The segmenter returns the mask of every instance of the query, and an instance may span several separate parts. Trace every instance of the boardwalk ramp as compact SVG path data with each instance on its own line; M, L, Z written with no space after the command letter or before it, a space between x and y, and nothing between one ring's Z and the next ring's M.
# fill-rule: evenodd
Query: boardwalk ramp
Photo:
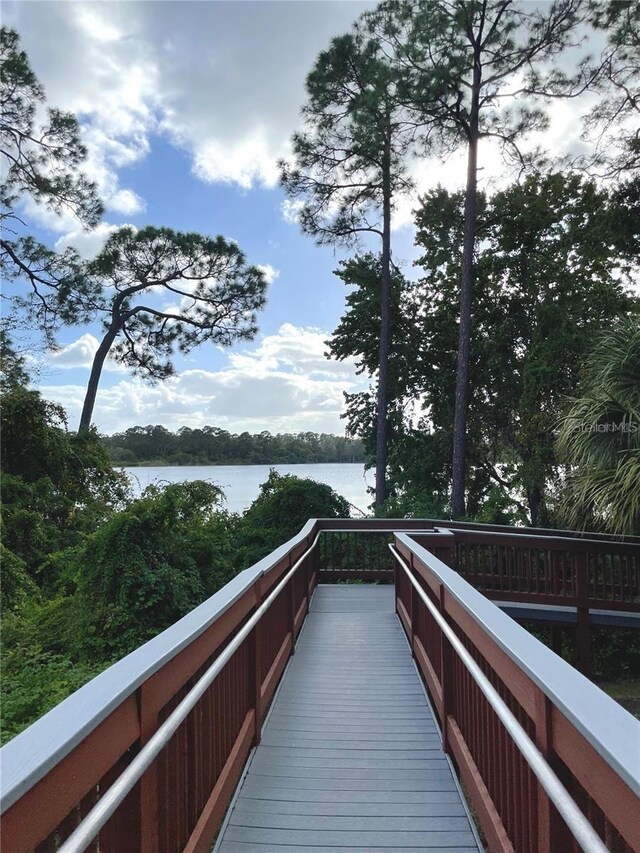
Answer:
M392 586L319 585L295 653L272 706L259 747L254 751L215 848L216 853L366 853L373 851L414 851L474 853L480 849L454 776L441 747L439 734L394 608L394 591Z

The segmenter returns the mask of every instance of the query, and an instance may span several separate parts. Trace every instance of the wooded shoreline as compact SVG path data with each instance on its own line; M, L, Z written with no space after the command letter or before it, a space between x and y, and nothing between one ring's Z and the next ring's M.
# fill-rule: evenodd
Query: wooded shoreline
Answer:
M173 433L161 425L134 426L124 432L100 437L113 465L129 467L150 466L249 465L260 465L332 463L365 463L364 446L362 440L322 433L272 434L266 431L256 434L245 432L236 435L212 425L196 429L184 427Z

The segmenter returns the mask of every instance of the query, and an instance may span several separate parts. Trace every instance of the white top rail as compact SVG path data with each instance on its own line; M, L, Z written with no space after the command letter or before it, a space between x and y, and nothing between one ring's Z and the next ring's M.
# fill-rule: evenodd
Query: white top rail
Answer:
M640 557L640 541L613 541L609 539L599 539L587 538L587 534L577 537L564 536L552 534L539 535L526 528L520 530L527 530L526 535L521 532L515 532L519 538L530 538L553 543L593 546L600 548L612 546L635 549ZM485 537L497 539L513 538L514 534L506 531L484 530L438 526L431 530L419 531L407 531L414 535L424 535L437 534L441 535L449 533L453 536L457 533L480 534ZM542 544L533 547L543 547ZM513 531L518 531L515 527Z

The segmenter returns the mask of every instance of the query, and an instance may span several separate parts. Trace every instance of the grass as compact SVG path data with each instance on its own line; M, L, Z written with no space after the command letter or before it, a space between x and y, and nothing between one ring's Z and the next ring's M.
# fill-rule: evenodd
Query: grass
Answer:
M640 677L612 682L610 681L598 681L598 686L637 718L640 719Z

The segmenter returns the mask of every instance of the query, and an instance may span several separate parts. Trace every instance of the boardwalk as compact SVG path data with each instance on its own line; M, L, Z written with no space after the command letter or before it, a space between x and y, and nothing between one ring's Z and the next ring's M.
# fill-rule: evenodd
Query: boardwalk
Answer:
M362 853L414 850L476 853L479 849L456 784L440 746L439 736L395 613L393 586L319 586L296 650L265 727L262 742L253 755L229 817L221 833L214 853Z

